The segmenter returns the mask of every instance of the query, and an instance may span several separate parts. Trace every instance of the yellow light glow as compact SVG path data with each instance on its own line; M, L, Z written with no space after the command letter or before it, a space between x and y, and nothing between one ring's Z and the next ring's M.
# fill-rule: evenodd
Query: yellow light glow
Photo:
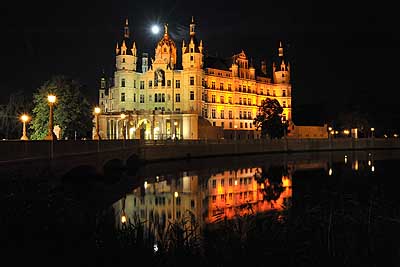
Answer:
M351 132L350 131L346 129L347 130L342 131L345 132L343 133L347 135Z
M372 173L373 172L375 171L375 167L373 165L371 168Z
M373 132L375 129L372 127L370 130Z
M371 160L368 160L368 166L371 166Z
M328 130L331 131L332 131L332 127L329 127Z
M174 193L174 197L176 198L180 195L179 194L176 190Z
M121 223L124 223L122 224L126 223L127 220L125 215L122 215L121 218Z
M98 107L95 107L94 111L97 115L98 114L101 112L101 109Z
M331 176L333 172L332 168L330 168L328 174L330 176Z
M174 124L176 127L178 124L178 122L175 121Z
M23 122L27 122L30 118L28 115L24 114L22 116L21 114L20 120Z
M56 96L54 95L48 95L48 97L47 98L49 103L55 103L56 101Z
M125 119L126 117L127 116L123 113L120 115L121 119Z

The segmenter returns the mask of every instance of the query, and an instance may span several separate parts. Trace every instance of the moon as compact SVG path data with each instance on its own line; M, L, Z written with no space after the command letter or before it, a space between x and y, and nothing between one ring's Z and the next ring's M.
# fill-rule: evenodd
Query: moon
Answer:
M157 26L159 25L153 25L151 28L152 33L154 34L158 34L160 30L161 29Z

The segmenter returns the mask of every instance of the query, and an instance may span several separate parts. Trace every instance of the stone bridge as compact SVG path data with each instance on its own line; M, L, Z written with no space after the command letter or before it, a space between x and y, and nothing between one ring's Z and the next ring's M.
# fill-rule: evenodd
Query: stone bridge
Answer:
M212 157L234 155L276 153L284 152L288 153L310 151L353 150L378 149L400 149L400 138L367 138L363 139L343 138L336 139L290 139L268 140L261 139L255 140L190 140L169 141L137 140L68 140L46 141L0 141L0 179L6 179L24 177L28 178L39 177L51 177L56 178L89 176L98 174L117 175L120 170L133 170L148 162L158 162L168 160Z

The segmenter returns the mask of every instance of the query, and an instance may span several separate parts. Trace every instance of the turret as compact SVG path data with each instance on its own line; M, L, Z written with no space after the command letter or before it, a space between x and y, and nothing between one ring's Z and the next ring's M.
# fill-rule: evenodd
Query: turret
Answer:
M128 19L126 19L124 27L123 35L124 37L120 46L118 42L116 48L116 69L119 70L125 70L136 71L137 65L136 67L137 61L137 53L136 44L130 40L130 34L128 22Z
M154 69L161 68L168 68L166 67L174 68L176 64L177 56L176 47L175 43L170 37L168 33L168 26L169 25L165 24L164 29L165 30L163 38L159 41L155 50L155 59L152 65L153 70Z
M282 43L280 42L278 50L278 57L279 55L278 66L274 61L273 65L273 78L275 83L286 83L286 84L290 83L290 65L285 63L283 50Z
M99 98L99 106L103 112L106 112L107 110L108 90L108 87L107 78L103 70L102 74L100 78Z
M182 61L183 69L192 68L196 68L201 69L203 66L203 56L202 52L203 50L203 46L202 41L198 42L195 35L195 26L194 19L193 16L190 25L189 37L190 39L187 45L186 46L184 41L183 40L182 49Z

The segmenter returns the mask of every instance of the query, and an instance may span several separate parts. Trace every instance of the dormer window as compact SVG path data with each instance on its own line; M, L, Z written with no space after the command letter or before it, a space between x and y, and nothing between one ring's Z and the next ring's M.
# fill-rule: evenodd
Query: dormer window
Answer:
M193 53L194 51L194 49L192 48L190 48L190 52Z
M123 58L122 61L122 63L125 63L125 58Z

